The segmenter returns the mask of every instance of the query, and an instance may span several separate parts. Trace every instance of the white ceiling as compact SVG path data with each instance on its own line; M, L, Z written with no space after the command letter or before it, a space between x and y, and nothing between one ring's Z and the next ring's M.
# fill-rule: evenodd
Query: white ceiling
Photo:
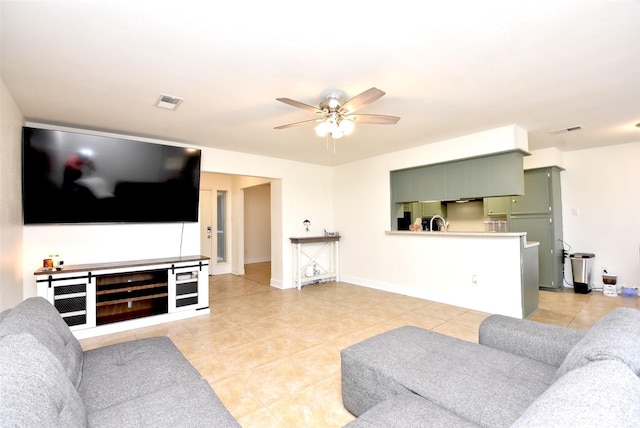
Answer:
M0 1L1 36L1 77L27 120L148 137L328 165L337 164L515 123L529 131L529 150L556 147L563 151L640 141L640 79L640 0L440 1L333 1L312 2L288 0L255 1ZM340 90L349 98L375 85L388 94L358 112L401 116L397 125L358 125L354 134L337 141L334 156L332 143L316 136L311 125L279 130L275 126L314 118L314 114L276 101L275 97L287 97L315 106L331 91ZM175 112L158 108L153 105L162 93L186 99ZM551 136L548 131L580 125L583 130Z

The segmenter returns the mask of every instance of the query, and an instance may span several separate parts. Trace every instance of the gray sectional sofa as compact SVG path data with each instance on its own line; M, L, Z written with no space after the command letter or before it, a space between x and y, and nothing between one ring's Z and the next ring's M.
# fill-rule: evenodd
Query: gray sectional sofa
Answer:
M415 327L403 327L376 336L341 350L343 406L358 418L349 424L348 428L413 427L599 427L640 427L640 309L621 308L610 312L586 332L497 315L489 316L480 326L479 345Z
M186 359L168 337L154 337L104 347L83 352L78 342L53 306L45 298L28 298L17 307L0 313L0 427L240 427L221 402L208 383Z

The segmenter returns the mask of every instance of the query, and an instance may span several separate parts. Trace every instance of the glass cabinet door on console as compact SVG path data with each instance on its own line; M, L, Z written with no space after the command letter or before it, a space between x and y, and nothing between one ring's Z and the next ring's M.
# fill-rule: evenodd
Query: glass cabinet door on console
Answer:
M208 308L208 269L206 265L192 265L194 266L178 267L170 269L169 274L169 281L171 282L169 298L169 312L175 312L189 309Z
M45 298L54 305L68 326L73 330L95 327L95 279L88 274L73 275L49 275L43 276L37 279L38 295Z

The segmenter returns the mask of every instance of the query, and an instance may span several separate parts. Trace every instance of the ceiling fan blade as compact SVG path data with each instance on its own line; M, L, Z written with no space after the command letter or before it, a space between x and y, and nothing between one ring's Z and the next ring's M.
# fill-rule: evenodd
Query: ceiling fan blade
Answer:
M309 120L278 126L279 127L274 127L274 129L284 129L294 127L296 126L308 124L321 122L324 118L319 118L315 119Z
M396 124L400 119L400 117L394 116L383 115L361 114L354 115L349 115L344 118L351 120L356 123L371 124Z
M385 92L377 88L373 87L357 95L345 102L341 109L346 114L353 112L375 101L385 95Z
M316 107L306 104L302 103L298 101L287 98L277 98L275 99L279 101L304 110L310 111L314 113L323 114L323 111Z

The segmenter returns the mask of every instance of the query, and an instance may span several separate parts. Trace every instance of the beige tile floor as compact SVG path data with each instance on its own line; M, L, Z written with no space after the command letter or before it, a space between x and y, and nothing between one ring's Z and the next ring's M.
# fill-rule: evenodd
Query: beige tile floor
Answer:
M339 349L381 332L403 325L415 325L477 343L478 325L488 314L462 308L360 287L346 283L330 283L306 286L301 289L278 290L269 286L269 262L246 265L246 272L244 276L224 275L210 277L210 315L80 341L84 349L145 337L160 335L169 335L182 352L209 382L227 407L243 427L340 427L354 419L341 405ZM540 322L585 330L606 313L618 306L640 307L640 299L636 297L608 297L596 292L584 295L569 290L561 292L540 291L540 309L529 318Z

